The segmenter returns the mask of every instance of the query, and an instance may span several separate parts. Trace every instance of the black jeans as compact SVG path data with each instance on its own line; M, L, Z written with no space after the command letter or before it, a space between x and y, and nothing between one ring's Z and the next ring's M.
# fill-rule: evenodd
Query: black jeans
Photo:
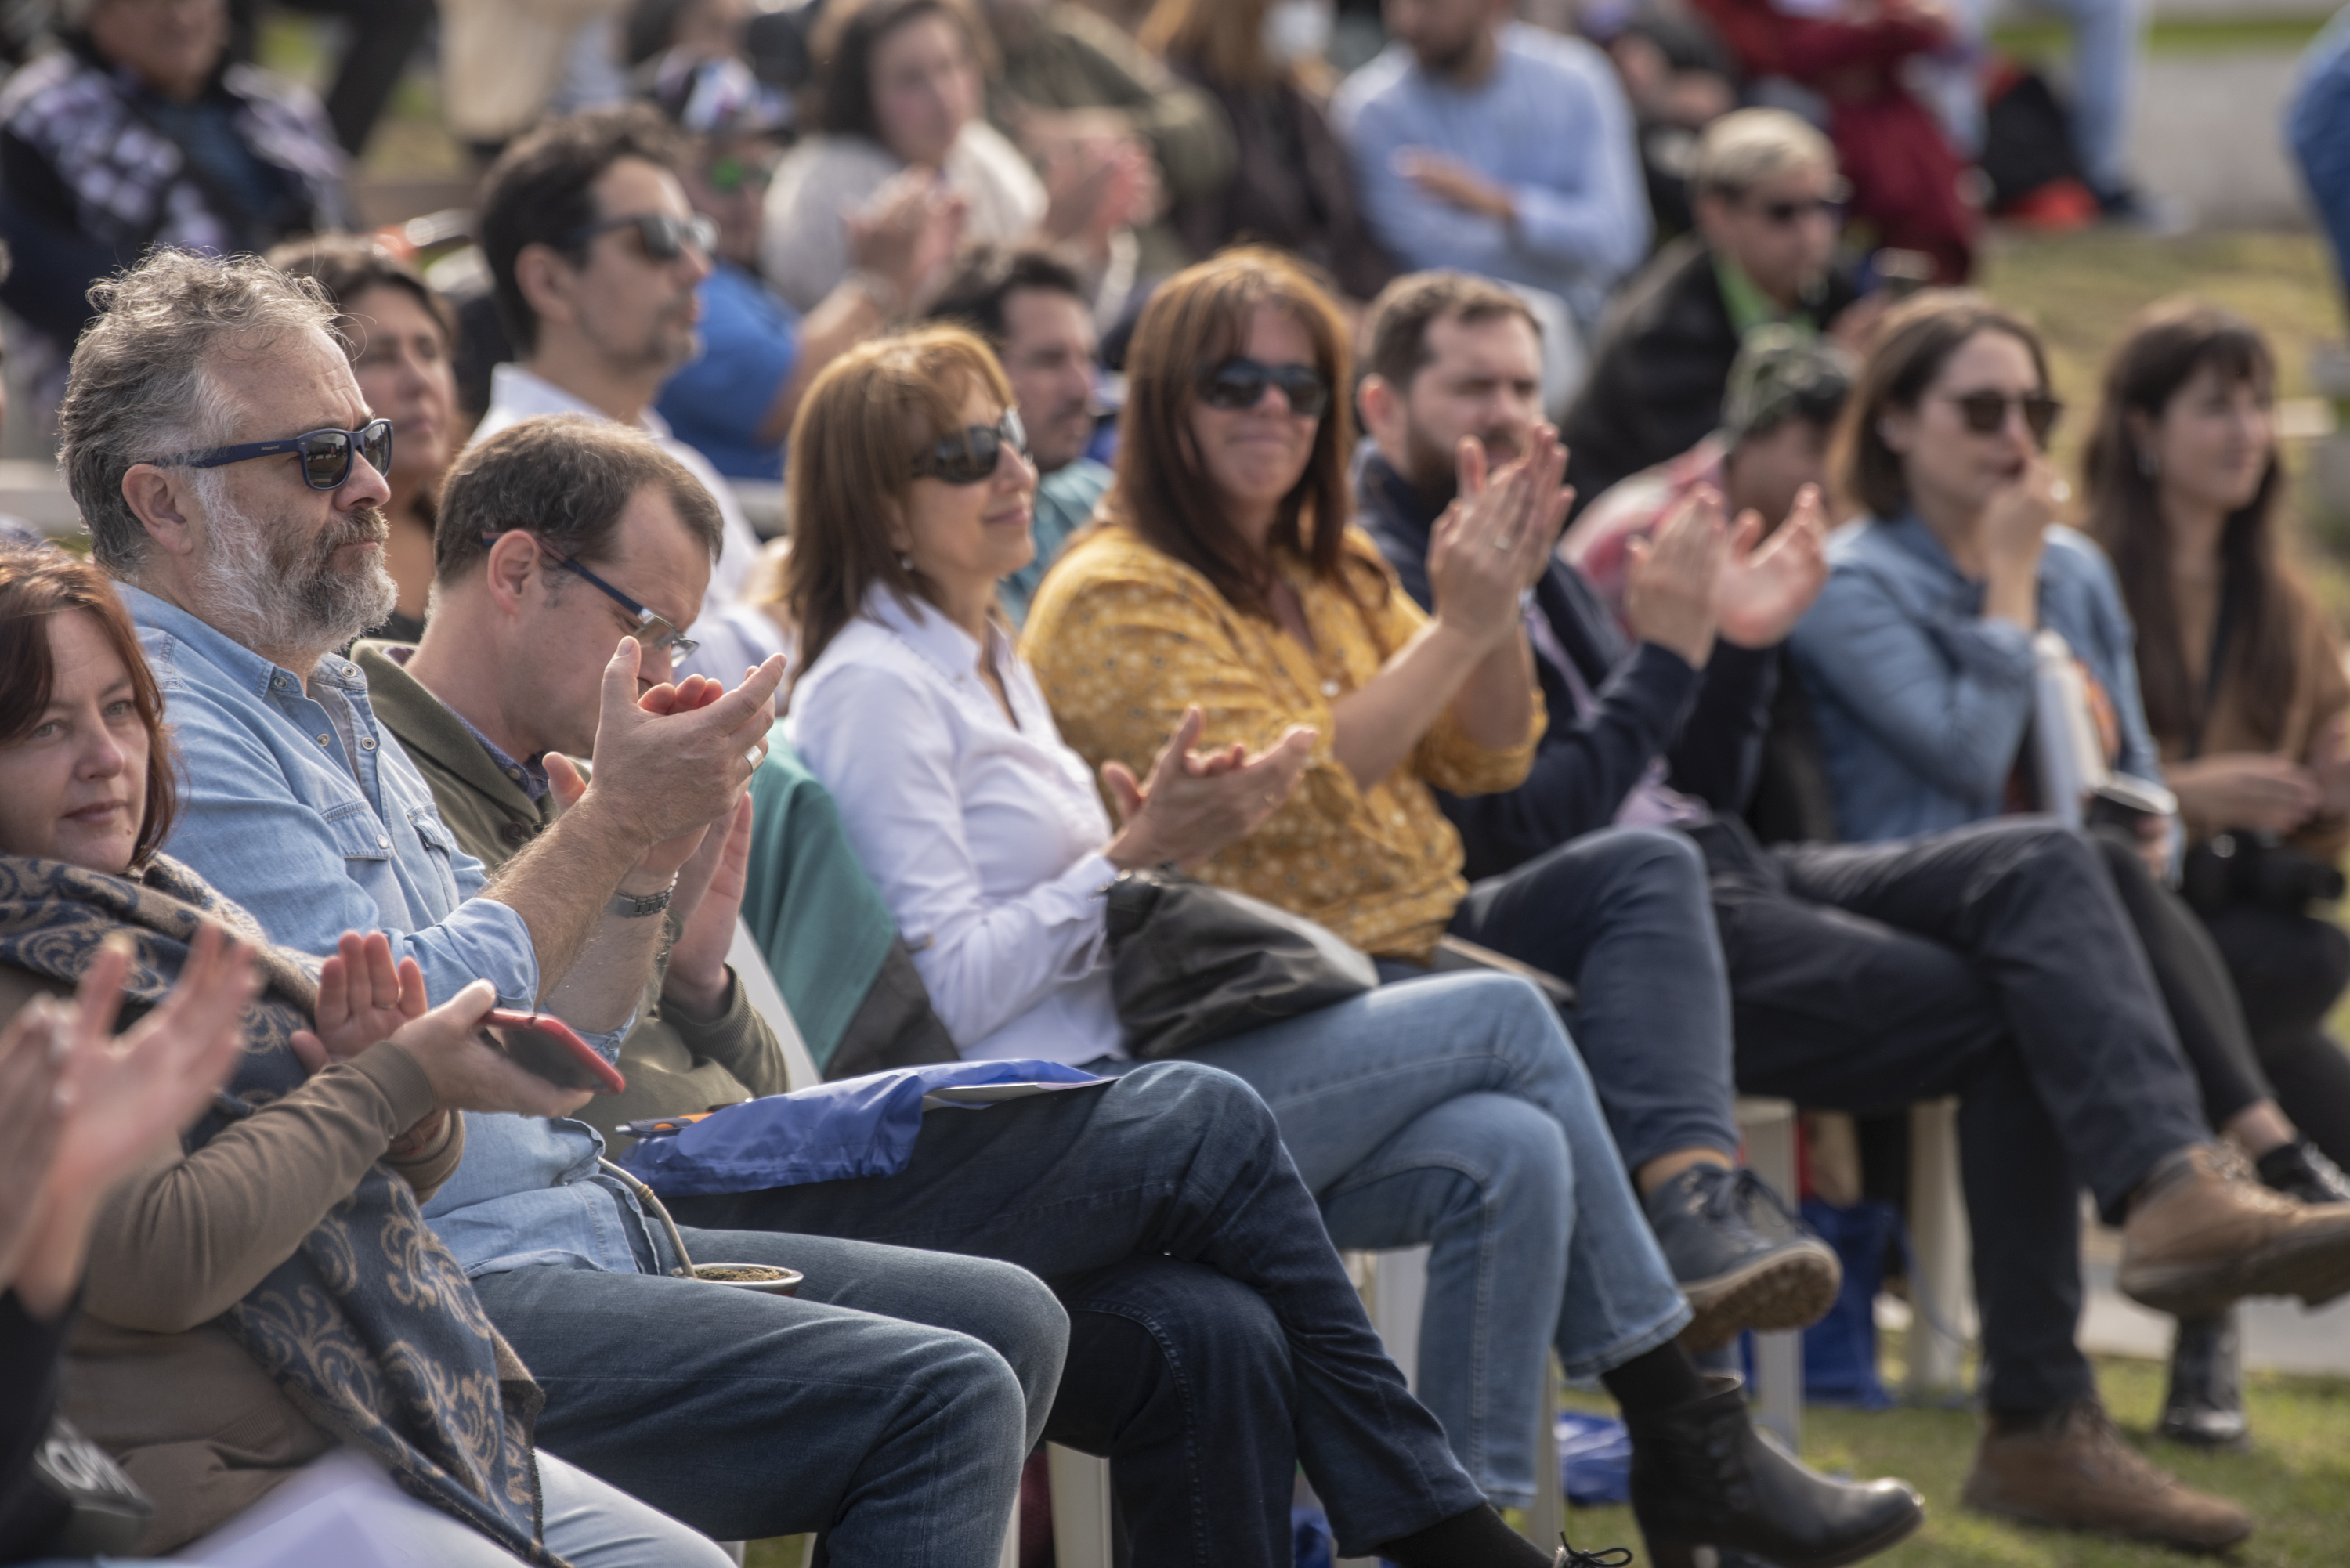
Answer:
M1241 1080L1209 1067L1166 1062L1140 1067L1104 1089L1031 1097L982 1111L944 1110L926 1116L909 1167L897 1175L671 1200L680 1221L703 1227L843 1238L1002 1260L1041 1275L1071 1314L1071 1350L1045 1434L1109 1458L1138 1564L1285 1564L1290 1557L1287 1511L1294 1462L1302 1460L1350 1556L1477 1507L1483 1498L1386 1355L1263 1103Z
M2219 1128L2250 1106L2275 1096L2260 1063L2236 983L2210 933L2178 893L2154 877L2132 844L2115 830L2095 830L2088 836L2101 853L2123 906L2141 942L2189 1064L2199 1086L2204 1115L2211 1127Z
M2209 914L2202 919L2235 984L2253 1046L2288 1118L2337 1164L2350 1164L2350 1056L2325 1033L2324 1022L2350 980L2350 937L2330 920L2307 914L2242 904Z
M1713 901L1731 977L1739 1086L1814 1106L1868 1113L1955 1092L1985 1355L1985 1396L1992 1409L2031 1412L2094 1395L2094 1373L2074 1343L2081 1298L2076 1188L2085 1180L2111 1215L2166 1154L2205 1138L2195 1090L2146 961L2100 857L2082 836L2037 819L2009 819L1888 845L1757 846L1737 824L1710 823L1693 834L1709 857Z

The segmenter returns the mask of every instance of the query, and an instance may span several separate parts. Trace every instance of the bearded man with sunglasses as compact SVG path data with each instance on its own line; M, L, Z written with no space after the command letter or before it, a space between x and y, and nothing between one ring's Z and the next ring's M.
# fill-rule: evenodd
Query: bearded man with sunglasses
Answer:
M480 203L479 235L501 321L521 358L494 370L490 404L473 436L476 442L536 414L570 413L611 420L644 430L708 489L723 519L724 545L713 566L702 608L701 652L678 671L732 678L787 645L782 627L742 601L763 546L730 488L701 452L676 437L652 405L663 381L699 353L700 288L712 274L717 231L711 220L695 213L677 175L676 136L656 109L639 104L554 120L513 144L486 174Z
M1858 296L1851 279L1833 265L1841 217L1836 159L1827 139L1794 115L1776 109L1745 109L1716 119L1701 137L1690 179L1698 230L1666 245L1627 286L1600 341L1591 373L1560 426L1579 510L1626 477L1677 457L1719 427L1731 369L1745 333L1766 323L1786 323L1805 333L1850 330L1842 321Z

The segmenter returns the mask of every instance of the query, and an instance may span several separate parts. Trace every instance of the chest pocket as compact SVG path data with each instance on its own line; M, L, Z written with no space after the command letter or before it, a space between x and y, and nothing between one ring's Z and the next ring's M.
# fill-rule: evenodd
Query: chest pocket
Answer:
M350 861L384 862L392 859L393 845L388 830L364 802L354 802L328 808L325 816L341 853Z
M410 826L431 857L444 896L453 905L457 898L454 862L461 853L460 846L433 805L428 803L409 808L408 818Z

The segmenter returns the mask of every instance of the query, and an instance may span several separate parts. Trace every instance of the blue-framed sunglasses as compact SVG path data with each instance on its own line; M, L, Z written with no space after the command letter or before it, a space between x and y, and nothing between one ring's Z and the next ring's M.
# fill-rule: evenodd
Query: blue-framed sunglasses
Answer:
M537 535L525 529L511 531L524 533L556 566L574 573L619 605L635 623L629 635L649 652L666 651L673 660L681 660L698 649L700 642L684 635L671 623L571 557L560 555ZM488 532L480 536L484 547L494 546L501 533Z
M355 456L364 457L379 475L388 475L393 452L393 426L390 419L377 419L356 430L324 428L281 440L237 444L150 460L159 466L184 466L208 469L274 455L296 455L305 484L317 491L334 491L348 481Z

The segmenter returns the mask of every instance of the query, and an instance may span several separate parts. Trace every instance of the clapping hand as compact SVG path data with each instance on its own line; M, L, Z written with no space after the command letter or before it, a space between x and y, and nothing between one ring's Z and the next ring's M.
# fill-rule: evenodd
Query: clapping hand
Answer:
M1316 735L1310 727L1292 726L1271 749L1253 754L1236 743L1205 754L1193 749L1204 729L1203 711L1193 704L1158 753L1148 778L1138 782L1130 769L1115 760L1103 764L1101 777L1124 826L1103 852L1112 863L1126 870L1170 862L1191 867L1253 832L1294 791L1313 752Z
M1627 546L1625 615L1637 639L1674 651L1693 668L1701 668L1709 661L1717 628L1716 594L1731 545L1720 493L1708 486L1699 486L1669 510L1651 538L1631 540Z
M1547 567L1574 492L1562 486L1567 454L1552 426L1535 428L1523 454L1489 475L1483 446L1473 437L1463 437L1457 450L1458 495L1432 527L1427 565L1438 622L1489 649L1521 634L1520 595L1538 583Z
M70 1299L79 1276L90 1223L102 1199L164 1138L178 1133L208 1106L234 1063L243 1037L242 1012L256 991L249 948L209 924L192 941L178 981L164 1001L118 1038L111 1033L132 959L128 944L109 940L95 955L70 1005L36 998L0 1034L0 1071L9 1064L48 1126L27 1137L32 1149L48 1142L45 1172L11 1148L5 1157L16 1179L10 1204L19 1223L0 1228L0 1283L10 1283L35 1318L51 1318ZM28 1050L43 1060L28 1074L19 1058Z
M1739 517L1716 581L1715 607L1718 634L1729 642L1747 649L1771 648L1784 639L1815 599L1828 576L1825 551L1826 527L1819 487L1807 484L1801 490L1785 523L1758 547L1763 524L1760 514L1749 509Z
M681 935L671 949L663 995L697 1019L715 1019L727 1002L729 976L726 965L746 888L754 824L754 803L746 794L723 832L714 825L681 872L670 911L680 924Z
M1450 156L1420 148L1403 148L1394 153L1394 170L1430 198L1471 213L1505 222L1515 221L1517 202L1507 187L1489 179L1471 166Z
M345 931L339 940L338 952L322 961L315 1012L316 1031L296 1031L289 1043L296 1057L309 1073L358 1055L375 1043L390 1038L403 1024L427 1011L424 981L415 959L402 959L395 968L388 938L381 932Z

